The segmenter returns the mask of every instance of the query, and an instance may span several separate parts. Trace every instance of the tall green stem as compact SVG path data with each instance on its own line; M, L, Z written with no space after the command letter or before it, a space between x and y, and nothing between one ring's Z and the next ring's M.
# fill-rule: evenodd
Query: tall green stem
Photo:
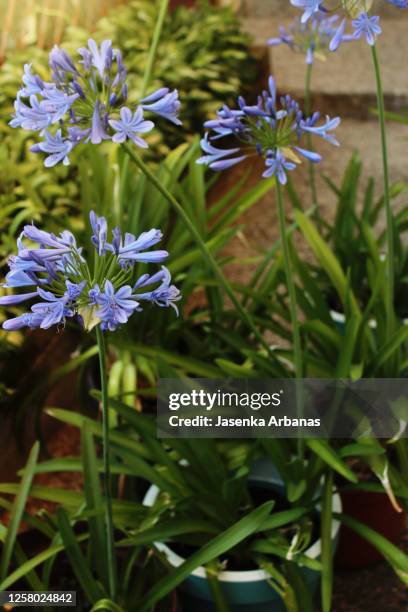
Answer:
M308 117L311 113L311 84L313 68L313 64L309 63L311 64L307 64L305 87L305 115ZM309 169L309 178L311 193L312 201L312 205L316 205L316 215L317 219L320 216L318 206L317 194L314 163L310 159L308 163ZM307 133L307 139L308 149L312 151L312 138L310 133Z
M292 332L294 355L294 361L296 381L296 404L298 417L302 417L303 409L302 391L300 381L303 375L302 351L301 342L300 330L297 312L297 304L295 283L293 277L288 236L286 227L284 205L281 185L276 179L276 191L280 236L282 247L283 260L289 299L289 309L292 328ZM299 437L298 444L299 456L303 458L303 442Z
M164 22L167 12L169 0L161 0L158 15L152 40L150 47L141 89L140 98L145 97L149 84L150 84L158 47Z
M390 196L387 143L385 119L385 109L380 67L378 55L376 46L371 46L376 80L377 96L377 102L380 128L383 166L384 199L386 214L387 261L387 281L385 301L387 339L390 339L394 326L394 242L393 219Z
M232 288L219 267L215 259L202 238L198 230L188 215L179 203L149 168L134 150L128 143L124 143L124 147L127 153L140 169L178 214L194 239L198 247L201 251L242 319L265 349L273 356L271 349L258 330L237 298Z
M109 415L108 394L106 368L106 354L104 337L99 325L96 328L96 333L99 355L102 401L103 458L104 474L105 519L106 523L106 548L108 571L109 590L110 598L115 602L116 596L117 583L116 568L116 560L114 554L114 538L112 512L111 483L110 460L109 425Z
M282 247L283 260L289 298L289 308L293 334L294 356L295 373L297 378L302 378L303 373L302 356L300 330L297 314L297 304L295 284L293 279L289 245L285 220L285 215L281 185L277 179L276 184L277 206L278 212L280 236Z

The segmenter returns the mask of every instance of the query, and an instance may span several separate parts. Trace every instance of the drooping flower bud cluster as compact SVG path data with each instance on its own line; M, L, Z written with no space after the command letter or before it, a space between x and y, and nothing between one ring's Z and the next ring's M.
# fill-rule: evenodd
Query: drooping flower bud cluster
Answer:
M93 232L92 239L96 252L92 271L76 242L74 235L68 231L64 231L58 236L39 229L33 225L26 225L17 243L18 254L11 257L4 287L16 289L24 289L29 292L0 297L0 306L13 306L27 301L38 300L31 307L31 311L5 321L2 327L7 330L15 330L25 327L47 329L54 325L64 325L66 320L77 315L87 331L99 324L103 330L114 331L128 320L135 311L142 311L140 302L147 301L162 307L172 306L177 311L176 302L181 299L179 291L171 282L170 272L164 266L152 275L146 273L135 279L134 264L138 262L159 264L168 258L168 252L163 250L148 250L162 239L162 233L154 228L137 237L127 232L123 237L119 228L112 230L112 241L108 243L106 219L92 212L90 218Z
M14 105L15 113L10 125L15 128L20 127L26 130L38 132L45 139L31 147L33 152L46 153L45 166L50 167L60 163L69 164L69 153L80 143L89 142L96 145L106 140L122 143L129 139L140 147L148 147L141 136L154 128L154 122L144 119L144 111L163 117L177 125L181 124L178 115L180 105L177 90L171 92L166 88L161 88L142 100L136 108L126 106L128 92L126 81L127 72L123 64L120 50L113 48L110 40L104 40L99 48L94 40L90 39L87 47L77 50L81 60L76 64L66 51L56 46L50 51L49 62L51 70L51 82L46 82L32 72L32 67L28 64L24 65L23 86L19 91Z

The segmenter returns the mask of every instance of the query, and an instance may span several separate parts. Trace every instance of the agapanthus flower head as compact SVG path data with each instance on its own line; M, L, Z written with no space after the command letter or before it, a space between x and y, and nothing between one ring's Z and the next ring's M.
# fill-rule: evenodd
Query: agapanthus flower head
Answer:
M370 46L375 44L376 37L381 33L381 29L378 16L370 16L369 12L373 4L373 0L341 0L340 7L336 4L336 10L342 8L345 15L337 27L332 33L331 40L329 46L330 51L336 51L342 42L360 39L363 35ZM313 0L290 0L293 5L304 10L301 20L302 23L306 23L312 19L318 18L318 16L327 15L330 9L329 2L313 2ZM348 18L352 19L351 24L354 30L354 34L345 34ZM397 6L399 1L387 0ZM399 8L403 8L399 4Z
M249 106L241 96L238 100L238 109L230 109L225 107L218 112L218 118L204 123L209 130L201 142L204 155L196 161L200 164L205 164L214 170L223 170L238 163L251 156L261 156L265 161L266 168L263 177L276 176L280 183L284 184L287 179L287 172L295 169L303 157L314 163L321 162L321 156L302 146L302 140L306 134L317 136L333 144L338 145L333 133L340 123L340 119L327 117L324 123L318 124L320 117L319 113L314 113L309 117L305 117L297 102L289 96L280 97L280 103L278 107L275 80L270 76L268 91L263 91L258 98L256 105ZM212 143L228 136L229 142L235 140L238 145L231 148L220 148Z
M32 151L49 153L45 165L52 166L62 162L69 165L69 152L80 143L100 144L108 139L120 144L129 139L138 147L148 147L141 136L151 131L154 127L153 121L144 119L144 112L164 118L177 125L181 124L178 115L180 107L177 90L171 91L166 88L161 88L139 102L134 108L127 104L128 87L126 82L127 72L122 60L121 51L112 47L111 40L104 40L100 46L90 38L87 46L78 50L79 61L75 62L65 50L55 45L49 55L49 65L51 69L51 79L48 83L33 73L30 63L24 66L23 85L19 91L14 106L14 115L9 125L37 132L46 139L32 146Z
M15 330L25 327L47 329L54 325L64 325L67 319L78 316L88 331L98 324L104 330L114 331L126 322L133 313L142 310L141 303L146 301L161 307L171 306L177 310L175 303L181 299L180 292L171 282L170 272L164 266L152 276L146 273L137 277L134 264L138 262L160 264L168 258L168 252L163 250L148 250L162 239L161 231L154 229L144 232L138 238L128 232L123 238L119 227L112 231L112 241L108 242L108 228L106 219L91 212L92 242L96 251L93 266L89 265L71 232L65 231L57 236L31 225L26 225L17 242L18 254L9 258L9 269L4 287L16 289L24 288L26 292L0 297L0 305L7 307L18 305L24 302L35 302L31 307L31 311L5 321L2 327L7 330ZM138 292L142 288L149 286L149 291Z
M339 19L338 15L332 15L328 16L324 13L318 12L304 23L300 18L296 18L288 28L281 26L279 30L280 36L268 40L268 45L273 46L284 44L294 51L305 55L306 64L312 64L315 58L322 60L326 60L326 53L329 49L330 42L337 31L337 23ZM353 39L350 36L343 36L341 40L346 41Z

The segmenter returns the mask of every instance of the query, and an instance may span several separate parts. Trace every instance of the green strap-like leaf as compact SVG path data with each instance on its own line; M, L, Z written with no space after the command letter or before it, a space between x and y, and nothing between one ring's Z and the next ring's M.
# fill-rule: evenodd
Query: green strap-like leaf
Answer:
M6 576L13 551L16 538L31 486L35 468L39 452L39 444L37 441L31 450L23 476L17 491L16 496L11 513L10 523L8 527L6 536L2 552L0 567L0 580L2 581Z
M322 612L330 612L331 608L333 581L333 558L332 535L332 512L333 490L333 473L331 470L326 474L322 499L321 522L321 533L322 553L321 557L322 565L321 595L322 601Z
M86 424L83 426L81 442L83 467L84 481L84 492L86 503L86 509L93 515L88 518L90 534L90 543L93 561L98 572L99 577L106 586L108 583L108 569L106 566L106 530L103 513L100 511L104 503L101 492L99 475L94 442L93 437Z
M112 601L108 599L101 599L101 600L95 603L90 612L97 612L101 611L112 612L125 612L124 608L123 608L116 604Z
M231 527L212 540L191 556L180 566L156 584L147 594L140 603L138 612L148 612L154 604L165 596L186 578L198 567L207 564L235 546L255 532L269 516L273 503L267 502L240 520Z
M366 540L380 552L390 564L404 584L408 585L408 555L398 548L383 536L359 521L349 516L342 514L333 514L337 518L344 524Z
M348 480L354 483L358 482L357 476L354 473L339 456L331 447L326 440L316 439L308 439L306 443L308 447L328 465Z
M68 516L61 506L57 512L57 523L60 534L64 544L66 553L71 563L72 569L78 581L87 597L90 602L95 603L105 596L100 586L94 578L90 567L87 561L83 555L77 539L72 529Z

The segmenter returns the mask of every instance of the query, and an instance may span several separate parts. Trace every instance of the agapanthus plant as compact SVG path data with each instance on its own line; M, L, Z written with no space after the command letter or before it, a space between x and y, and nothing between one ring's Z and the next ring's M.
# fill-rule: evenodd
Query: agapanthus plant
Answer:
M283 25L279 29L280 36L268 39L268 45L273 46L286 45L295 52L305 54L306 64L312 64L316 58L322 60L326 60L326 53L329 49L330 43L337 31L337 23L339 19L339 15L332 15L328 16L322 12L318 12L305 22L300 18L296 18L286 29ZM352 40L352 36L343 35L342 40L345 41Z
M388 153L385 118L385 108L380 65L376 42L377 37L381 32L378 16L369 14L374 4L372 0L341 0L341 5L336 7L336 11L341 7L345 15L330 43L330 48L333 52L338 48L344 37L348 18L352 19L351 23L354 30L353 39L364 37L371 49L377 92L377 107L379 120L383 166L384 201L386 216L387 258L387 290L385 294L385 304L388 338L392 335L395 325L394 296L394 254L395 250L394 241L393 215L391 205L389 184ZM291 0L292 5L304 10L301 20L305 22L319 12L327 13L329 9L328 1L310 0ZM408 8L408 0L386 0L400 10Z
M302 139L308 134L318 136L335 145L339 145L333 133L340 123L340 119L327 117L325 122L318 125L320 116L317 112L308 117L303 114L297 102L287 95L281 98L279 108L277 102L276 86L273 77L269 77L269 91L263 91L256 105L248 105L242 97L238 98L238 109L231 109L225 106L218 112L218 119L205 122L205 127L211 130L200 143L205 154L196 161L205 164L214 170L223 170L238 163L251 156L260 156L264 159L266 168L262 177L276 176L281 184L285 184L287 180L287 172L293 170L303 157L314 163L320 162L322 158L318 153L301 147ZM239 146L226 149L217 148L213 143L225 137L234 138Z
M9 125L38 133L44 139L30 147L33 152L47 154L44 165L51 167L59 163L69 164L69 154L79 143L91 143L96 145L108 139L119 144L129 140L139 147L144 148L148 146L142 136L153 129L155 123L144 118L144 111L162 117L178 125L182 124L178 117L180 104L176 90L170 92L168 88L162 88L143 98L134 109L126 105L128 90L126 80L127 75L120 50L113 48L110 40L104 40L99 48L94 40L90 39L86 48L79 48L78 53L81 58L76 64L66 51L56 46L50 51L49 62L51 70L51 82L46 82L33 72L30 64L24 65L23 86L19 91L14 105L15 114Z
M67 319L77 316L85 328L89 330L98 325L104 330L114 331L126 322L133 313L142 310L142 302L150 302L162 307L173 306L177 312L176 302L181 298L179 292L171 282L171 275L165 266L152 275L146 273L135 279L134 265L139 262L159 264L168 258L168 252L163 250L148 250L162 239L162 232L153 228L137 237L127 232L123 237L119 228L113 229L111 242L108 242L107 225L106 219L92 212L90 218L93 232L92 239L96 252L93 265L88 264L81 248L77 246L74 235L66 230L58 236L39 229L34 225L26 225L18 241L18 254L10 257L9 270L4 287L23 289L27 292L0 297L0 306L10 306L29 301L35 301L29 312L3 322L3 329L14 330L25 327L47 329L54 325L64 325Z
M47 329L54 325L63 326L67 320L77 316L87 331L95 328L98 347L101 379L105 505L106 547L105 552L109 572L108 585L110 596L115 599L117 582L114 549L110 472L109 416L104 335L108 331L114 331L127 322L132 314L141 310L143 303L149 302L161 307L171 306L177 311L176 303L181 297L177 288L171 284L171 275L164 266L151 275L147 272L138 277L135 271L135 263L161 263L169 256L165 250L149 250L163 238L159 230L153 228L137 237L127 232L123 237L119 228L113 230L112 239L108 242L108 231L106 219L91 212L92 240L95 250L92 266L81 248L77 246L74 235L65 229L58 237L33 225L26 225L18 241L18 253L10 258L5 287L24 290L25 292L0 298L0 306L12 306L28 301L34 301L30 311L5 321L2 328L11 331L25 327Z
M304 365L303 361L295 282L293 272L281 185L287 183L287 172L293 170L301 160L299 155L315 163L321 161L321 156L313 151L300 147L302 139L305 135L316 135L333 144L339 145L333 133L341 121L338 117L333 119L327 118L323 124L318 125L320 116L318 112L308 117L303 114L298 105L290 96L282 97L278 108L275 82L272 75L269 79L269 90L261 92L256 105L249 106L242 97L238 97L238 109L231 109L225 106L218 114L218 120L206 122L205 127L212 129L211 136L207 133L201 143L205 155L198 159L198 163L207 164L211 169L220 171L238 163L252 155L258 155L264 159L266 167L262 177L275 177L276 199L284 270L286 279L290 317L292 326L293 360L294 374L298 380L302 378ZM225 137L237 140L240 146L227 149L218 149L211 143ZM302 392L299 386L296 395L297 412L300 416L303 412ZM300 456L304 455L301 441L299 446Z

